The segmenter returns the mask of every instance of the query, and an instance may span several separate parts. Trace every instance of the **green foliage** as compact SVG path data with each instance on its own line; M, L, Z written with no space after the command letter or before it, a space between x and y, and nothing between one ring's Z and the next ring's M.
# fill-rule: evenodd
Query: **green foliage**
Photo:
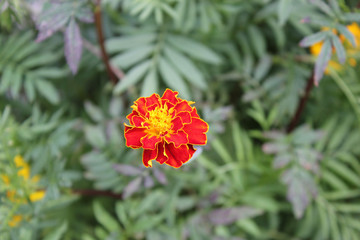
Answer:
M71 0L0 0L0 239L87 240L119 239L128 240L170 240L174 239L217 240L265 239L276 240L330 240L360 239L360 147L360 72L358 68L360 57L360 14L356 0L223 0L105 0L101 1ZM177 170L154 161L152 168L144 168L142 161L142 151L125 147L124 128L133 100L156 93L162 94L166 87L178 91L181 98L195 102L197 112L209 125L206 146L197 146L193 158ZM289 124L295 122L297 127L292 130Z

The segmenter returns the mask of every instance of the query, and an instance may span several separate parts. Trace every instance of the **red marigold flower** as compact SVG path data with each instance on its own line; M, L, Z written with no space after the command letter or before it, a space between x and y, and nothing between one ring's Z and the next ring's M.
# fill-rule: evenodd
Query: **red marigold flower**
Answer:
M147 167L152 166L152 160L155 160L162 164L164 163L173 167L178 168L192 157L195 151L194 145L205 145L207 141L206 133L209 127L207 123L199 117L195 107L189 106L195 102L184 100L178 97L178 92L167 89L161 98L158 94L153 94L149 97L141 97L134 102L132 113L127 116L130 122L130 125L125 124L125 133L126 145L134 149L143 148L143 164Z

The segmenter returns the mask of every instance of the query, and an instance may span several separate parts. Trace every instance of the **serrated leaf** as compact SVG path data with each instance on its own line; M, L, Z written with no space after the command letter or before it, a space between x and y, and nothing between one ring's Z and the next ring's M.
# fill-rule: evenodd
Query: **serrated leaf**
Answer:
M315 64L314 75L314 79L315 85L318 85L320 80L321 80L330 60L332 52L331 43L329 39L327 39L323 42L325 43L322 45L321 51L317 59Z
M128 88L134 85L138 82L139 82L148 69L150 65L151 61L147 60L137 65L132 68L131 69L120 82L116 85L114 90L114 94L120 94L126 90Z
M72 18L69 24L65 30L64 39L65 37L64 43L65 41L64 47L66 60L73 74L77 72L79 64L81 59L82 51L82 39L80 29L74 18Z
M183 76L185 76L192 83L198 87L203 90L207 88L207 84L204 78L202 73L197 69L192 61L186 57L176 50L168 47L164 50L166 56Z
M186 85L184 81L179 74L174 68L173 66L168 63L165 59L161 58L159 62L159 71L165 83L171 88L179 92L180 96L182 96L186 99L190 99L190 94Z
M195 58L204 62L217 65L221 63L221 58L212 50L206 46L198 42L191 39L180 36L170 35L167 39L171 45L172 45L181 51Z

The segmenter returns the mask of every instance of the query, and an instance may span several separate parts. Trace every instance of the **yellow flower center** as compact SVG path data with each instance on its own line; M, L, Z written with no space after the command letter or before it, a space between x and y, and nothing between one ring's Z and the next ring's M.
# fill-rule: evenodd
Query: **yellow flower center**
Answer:
M167 134L170 130L172 126L172 117L171 112L172 114L173 109L168 110L168 108L166 105L162 107L158 107L153 110L149 112L149 116L147 120L145 121L148 125L148 128L147 133L148 133L154 136L158 136L161 137Z

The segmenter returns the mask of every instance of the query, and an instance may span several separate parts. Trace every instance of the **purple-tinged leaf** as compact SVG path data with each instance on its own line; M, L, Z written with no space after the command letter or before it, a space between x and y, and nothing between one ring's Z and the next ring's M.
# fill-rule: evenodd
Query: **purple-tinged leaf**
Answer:
M89 23L93 23L94 21L94 17L93 13L90 8L83 8L79 9L76 13L76 17L82 22Z
M167 179L164 173L159 170L155 168L153 168L153 173L155 177L161 184L166 185L167 183Z
M311 199L311 196L315 198L317 194L316 184L310 174L306 170L299 168L294 167L285 172L282 177L282 182L286 184L288 188L287 193L287 197L288 201L292 204L294 214L297 219L303 218L302 217Z
M123 195L124 198L128 198L129 197L139 190L141 185L142 179L142 177L138 177L133 180L124 188Z
M124 175L129 176L137 176L142 174L142 169L129 165L123 164L114 164L113 167L116 171Z
M39 33L37 37L36 42L40 42L51 36L56 32L66 25L69 20L71 13L69 6L64 6L64 4L59 4L53 3L49 9L44 10L44 12L38 15L37 17L35 13L33 16L35 20L37 29L39 30Z
M278 131L272 130L274 131L269 131L263 132L263 135L265 138L274 139L274 140L284 138L284 133L280 131Z
M235 207L218 209L211 211L208 215L208 217L211 223L215 225L228 225L233 223L238 220L252 217L260 215L263 213L261 210L246 206L241 206L243 207Z
M262 147L263 152L267 154L275 154L287 150L288 146L286 144L280 143L264 143Z
M152 188L154 185L154 181L152 177L148 175L146 176L145 176L144 180L144 184L145 188Z
M77 73L79 63L81 59L82 49L82 40L80 31L79 27L74 18L72 18L65 32L65 56L68 64L73 74Z
M308 36L304 38L300 41L299 46L304 47L308 47L313 45L324 40L328 34L328 32L326 31L322 31Z
M332 52L331 43L329 39L326 39L323 44L321 50L321 51L317 59L315 64L314 79L314 83L317 87L320 80L321 80L330 60Z
M285 166L292 160L292 156L289 154L285 154L283 155L279 155L274 158L273 164L273 168L277 169L281 168Z

